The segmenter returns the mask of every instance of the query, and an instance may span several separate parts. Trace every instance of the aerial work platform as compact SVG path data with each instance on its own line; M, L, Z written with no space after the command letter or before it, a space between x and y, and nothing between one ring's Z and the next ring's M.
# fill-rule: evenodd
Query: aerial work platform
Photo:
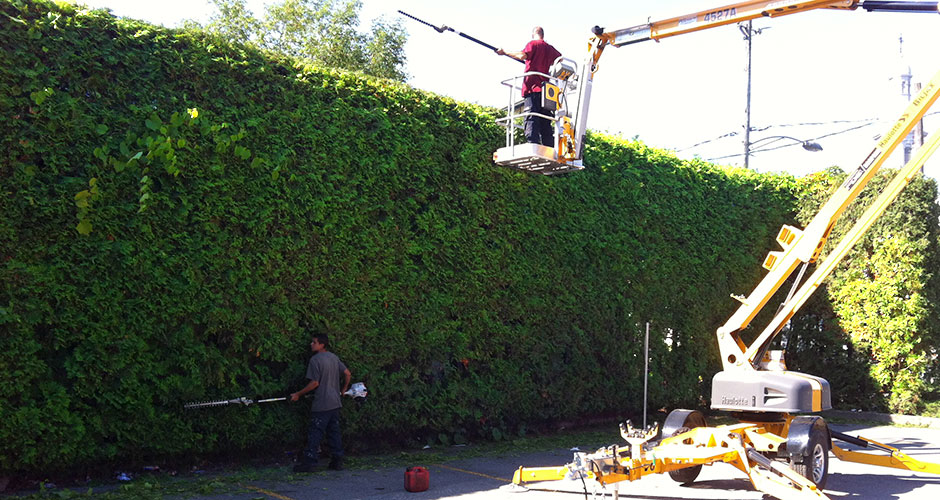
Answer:
M584 168L580 153L580 138L575 136L567 101L567 95L577 90L577 81L573 77L577 71L577 63L560 56L552 66L549 74L531 71L500 82L509 89L509 104L504 109L506 116L496 119L497 123L506 129L506 145L493 153L493 161L498 165L533 173L552 175L580 170ZM531 143L516 144L517 131L522 130L524 121L533 117L545 119L550 121L554 130L554 147ZM543 83L542 107L548 114L535 112L524 108L521 93L523 79L528 76L540 76L548 80Z
M493 155L493 160L495 164L533 173L540 173L546 175L551 175L580 170L584 168L581 161L559 162L554 152L555 148L529 143L511 145L498 149Z

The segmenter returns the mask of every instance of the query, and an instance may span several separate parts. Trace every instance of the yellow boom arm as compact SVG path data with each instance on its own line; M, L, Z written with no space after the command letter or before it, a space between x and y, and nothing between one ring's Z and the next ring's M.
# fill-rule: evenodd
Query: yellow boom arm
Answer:
M770 271L747 297L738 299L742 304L727 322L717 331L723 364L726 370L747 363L755 367L760 361L763 351L773 338L824 279L831 273L835 266L854 244L895 198L937 146L936 134L924 145L871 207L859 220L856 225L799 290L789 299L771 322L750 347L746 347L738 336L738 332L745 328L771 297L789 277L799 264L815 262L828 238L831 229L845 209L855 198L940 95L940 72L931 80L914 99L901 116L882 137L862 162L844 182L804 230L784 225L776 239L784 250L770 253L764 262L764 267Z
M860 2L851 0L834 2L830 0L798 1L763 0L742 2L648 23L632 27L599 34L595 33L604 43L618 47L629 44L650 40L658 40L669 37L765 17L775 17L798 13L821 8L855 10Z

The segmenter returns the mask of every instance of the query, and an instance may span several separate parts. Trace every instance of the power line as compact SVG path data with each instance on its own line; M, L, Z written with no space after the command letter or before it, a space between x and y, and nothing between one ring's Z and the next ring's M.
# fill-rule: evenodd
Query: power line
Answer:
M810 122L783 124L770 125L758 128L754 127L750 128L752 132L761 132L778 127L783 128L788 127L811 126L831 125L845 123L854 123L879 121L876 117L854 120L835 120L824 122ZM676 152L681 152L725 138L737 136L740 133L734 131L676 150Z
M771 125L759 128L752 128L752 131L760 132L775 128L797 127L804 126L825 126L838 124L861 123L861 125L807 139L807 141L813 141L846 133L878 123L884 121L883 119L874 117L854 120L834 120L822 122L807 122ZM681 149L676 150L677 153L696 148L703 145L718 141L725 138L738 136L739 132L733 131L697 143ZM794 143L771 147L767 147L750 151L756 153L770 151L787 147L797 146L801 143ZM743 153L739 153L707 159L706 161L710 161L743 156ZM936 115L940 114L940 111L933 111L924 115L924 117Z
M725 134L724 134L714 138L706 140L675 151L680 152L690 149L719 140L728 137L738 136L738 132L730 132Z
M862 124L854 127L808 139L806 142L834 136L849 132L869 126L875 123L875 121ZM773 147L764 148L750 151L751 154L770 151L803 144L799 142L792 143ZM743 152L742 153L734 154L707 159L706 161L712 161L743 156Z
M787 127L810 126L831 125L835 124L848 123L872 122L881 120L876 117L872 117L868 118L853 120L834 120L826 122L805 122L801 123L785 124L772 125L769 127Z

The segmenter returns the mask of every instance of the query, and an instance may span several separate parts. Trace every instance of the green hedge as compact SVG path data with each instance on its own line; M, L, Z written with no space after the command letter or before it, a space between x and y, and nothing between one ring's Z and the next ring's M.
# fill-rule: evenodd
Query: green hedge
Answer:
M642 331L647 320L652 327L651 407L703 407L718 359L713 333L735 308L727 294L749 290L761 277L760 262L781 223L792 221L803 180L684 161L636 142L590 135L584 172L558 177L530 176L493 166L490 155L503 139L493 111L361 75L320 69L221 42L202 32L171 30L46 2L2 1L0 5L0 115L3 120L0 228L0 470L31 471L298 444L303 438L305 407L287 405L183 412L184 401L283 392L301 385L311 330L329 332L337 352L372 392L365 405L346 405L344 430L351 447L362 449L388 442L411 444L502 438L548 422L639 412L642 398Z

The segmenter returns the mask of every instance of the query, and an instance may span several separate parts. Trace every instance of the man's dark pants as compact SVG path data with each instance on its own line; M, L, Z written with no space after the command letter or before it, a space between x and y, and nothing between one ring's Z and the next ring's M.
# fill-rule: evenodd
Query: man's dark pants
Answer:
M332 461L336 461L341 460L344 454L342 445L340 425L339 421L340 409L321 412L312 412L311 420L308 432L307 444L303 454L302 461L309 464L318 464L318 448L321 441L325 435L332 454Z
M526 116L524 123L524 130L527 142L552 147L554 146L554 133L552 123L549 119L533 116ZM525 111L551 116L551 112L546 110L542 106L542 92L533 92L524 97Z

